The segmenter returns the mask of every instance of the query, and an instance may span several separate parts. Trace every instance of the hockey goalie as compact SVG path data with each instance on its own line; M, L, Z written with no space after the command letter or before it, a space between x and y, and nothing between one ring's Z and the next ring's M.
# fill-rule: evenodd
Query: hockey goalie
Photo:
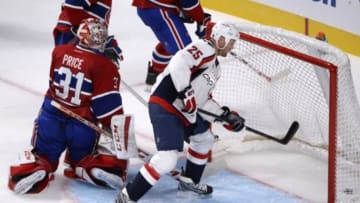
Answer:
M18 194L38 193L44 190L50 181L54 179L54 173L57 169L61 155L66 151L65 161L68 165L64 172L65 176L97 185L118 189L126 178L129 158L136 152L136 145L134 141L133 117L124 114L120 92L120 75L116 66L104 55L104 46L108 35L106 23L98 19L90 18L83 21L80 25L77 33L78 43L57 46L53 49L48 89L38 116L35 121L31 143L34 148L21 154L19 163L10 166L10 173L8 185L11 190ZM105 132L114 138L106 139L98 132ZM97 130L93 126L100 124L108 131ZM54 102L59 105L54 106Z

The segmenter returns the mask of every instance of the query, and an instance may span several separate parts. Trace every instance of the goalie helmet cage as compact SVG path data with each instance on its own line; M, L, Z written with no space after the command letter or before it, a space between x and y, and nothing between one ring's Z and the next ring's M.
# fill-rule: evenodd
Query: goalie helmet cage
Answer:
M239 111L247 120L247 124L261 130L281 136L281 132L285 132L289 125L295 120L299 122L300 128L295 138L298 142L311 148L315 148L314 153L325 151L328 162L328 202L352 201L360 196L360 138L360 110L353 83L348 56L338 49L324 42L293 32L273 27L254 24L243 24L237 23L237 27L240 33L240 37L233 50L235 56L230 55L224 58L220 58L222 69L222 75L213 93L214 98L222 105L227 105Z

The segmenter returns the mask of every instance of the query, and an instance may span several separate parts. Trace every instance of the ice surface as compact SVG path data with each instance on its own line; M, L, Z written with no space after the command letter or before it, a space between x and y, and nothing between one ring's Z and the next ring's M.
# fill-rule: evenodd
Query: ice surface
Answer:
M64 178L61 165L55 175L55 179L43 193L36 195L17 196L7 189L7 184L9 165L17 160L18 152L29 148L33 121L36 116L42 101L42 96L47 88L50 56L53 47L52 36L52 29L55 24L60 10L61 0L40 0L35 1L17 0L2 2L0 9L0 90L1 94L0 107L0 118L2 137L0 151L0 178L1 186L0 195L2 202L18 203L23 202L91 203L96 202L112 202L117 191L95 187ZM215 146L219 149L215 154L219 159L209 166L204 181L215 186L215 194L210 199L200 199L181 195L176 192L176 182L169 177L164 177L151 193L147 194L141 202L294 202L326 202L326 164L321 160L303 155L273 150L236 155L236 147L229 148L225 146ZM143 90L143 84L146 72L146 65L151 55L152 49L156 42L150 30L142 24L129 0L113 1L113 8L110 32L115 34L124 52L125 61L121 65L122 78L146 99L147 95ZM152 136L152 130L145 107L125 89L122 89L125 110L136 115L136 134L139 146L153 152L155 149ZM351 56L354 80L359 96L360 78L360 62L359 58ZM213 20L230 19L227 15L213 13ZM131 166L133 176L141 162ZM240 142L239 138L229 138L231 142ZM226 148L228 154L223 156Z

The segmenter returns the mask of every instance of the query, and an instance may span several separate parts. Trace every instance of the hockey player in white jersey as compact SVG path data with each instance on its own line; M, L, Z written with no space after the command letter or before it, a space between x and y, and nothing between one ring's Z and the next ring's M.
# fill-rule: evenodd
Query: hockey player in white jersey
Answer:
M187 153L187 158L186 165L179 179L178 190L191 191L201 195L208 195L213 192L213 188L208 185L200 183L201 177L207 163L209 154L214 142L214 137L210 129L211 122L218 122L212 117L206 116L197 112L198 107L219 115L229 121L229 123L223 123L228 130L239 131L243 129L244 125L244 119L235 112L230 110L225 106L221 107L212 97L212 91L215 87L216 83L220 77L220 66L216 56L226 56L230 51L239 37L239 33L235 27L229 23L217 23L213 28L210 40L202 40L194 41L183 49L176 53L163 73L160 74L153 88L149 101L149 111L150 117L153 127L157 150L157 152L148 163L145 163L132 181L128 183L124 189L120 191L115 202L136 202L157 183L162 175L169 172L176 167L178 152L183 150L184 140L188 139L190 143Z

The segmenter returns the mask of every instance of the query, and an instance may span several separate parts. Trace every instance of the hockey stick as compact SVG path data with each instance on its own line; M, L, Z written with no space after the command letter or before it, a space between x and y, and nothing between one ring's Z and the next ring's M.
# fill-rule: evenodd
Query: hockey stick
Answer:
M281 79L285 77L290 74L290 69L285 69L279 72L272 76L270 76L266 74L260 70L256 68L246 60L235 53L234 52L230 52L230 56L231 55L238 60L244 64L253 71L261 77L268 81L269 82L273 82Z
M107 131L101 128L94 123L86 119L72 111L59 103L53 100L52 99L51 104L52 106L69 116L74 118L80 121L80 122L93 129L97 132L106 136L112 138L112 135Z
M121 80L121 82L129 91L133 96L137 98L137 100L143 104L145 106L149 105L148 104L146 100L141 96L129 85L123 80Z
M67 108L59 103L53 100L52 99L51 104L52 106L69 116L76 119L87 126L93 129L97 132L103 135L112 139L113 137L110 132L107 131L101 128L94 123L86 119ZM142 161L147 162L151 159L152 155L139 148L138 149L138 156ZM167 174L177 180L181 172L179 169L175 169L171 171ZM113 141L116 142L116 140Z
M247 130L277 142L285 145L293 138L299 127L299 123L296 121L294 121L289 128L289 129L285 136L281 139L277 138L262 132L258 130L252 128L248 126L245 127L246 129ZM125 82L123 80L122 82L126 87L143 105L147 106L147 102L131 87ZM227 122L224 118L210 112L206 111L202 109L198 109L199 112L213 117L218 119L219 120Z
M267 134L260 131L252 128L248 126L245 127L245 129L252 132L277 142L285 145L293 138L295 134L299 127L299 123L296 121L294 121L291 125L289 129L284 138L280 139ZM147 107L147 103L144 98L141 97L133 88L129 86L126 82L122 81L122 82L131 93L132 94L143 104ZM199 112L213 117L218 119L219 120L227 122L224 118L210 112L206 111L202 109L198 109Z
M265 137L281 144L285 145L293 138L297 131L299 127L299 123L296 121L294 121L289 128L286 134L283 138L277 138L255 129L248 126L245 126L245 129L258 135ZM221 121L224 121L229 123L227 119L223 117L207 111L202 109L198 109L199 112L209 116L211 116Z
M290 127L285 137L281 139L274 137L265 133L261 132L260 131L247 126L246 125L246 130L250 131L267 138L273 140L277 142L285 145L292 139L299 127L299 126L298 122L294 121ZM133 88L129 86L126 82L122 81L122 82L127 88L139 101L140 102L146 106L148 104L147 103ZM219 120L221 120L227 122L226 120L218 115L212 113L204 110L202 109L198 109L199 112L216 118Z

